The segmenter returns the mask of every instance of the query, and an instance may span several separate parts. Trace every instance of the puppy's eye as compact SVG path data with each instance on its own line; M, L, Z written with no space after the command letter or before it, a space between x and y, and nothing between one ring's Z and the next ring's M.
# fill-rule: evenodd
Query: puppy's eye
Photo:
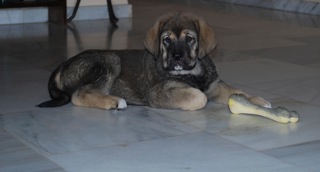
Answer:
M171 38L170 40L169 36L165 36L163 39L163 43L166 45L169 45L171 42Z
M193 36L189 35L188 34L185 38L185 41L188 43L190 43L194 41L194 40Z

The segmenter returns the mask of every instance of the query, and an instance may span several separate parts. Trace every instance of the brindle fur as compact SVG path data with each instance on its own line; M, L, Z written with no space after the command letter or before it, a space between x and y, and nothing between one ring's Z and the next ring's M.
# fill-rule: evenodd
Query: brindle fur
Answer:
M260 98L252 97L245 93L228 85L220 80L213 62L211 53L216 48L217 44L213 30L208 26L204 20L193 15L185 13L173 13L161 17L148 32L145 41L146 50L87 50L63 62L52 74L49 81L49 92L52 99L37 106L40 107L54 107L66 104L71 101L78 106L90 107L104 109L120 109L125 108L123 98L128 104L137 105L146 105L158 108L193 110L201 109L205 106L208 100L219 103L226 104L230 95L234 93L244 93L253 103L264 106L269 106L268 102Z

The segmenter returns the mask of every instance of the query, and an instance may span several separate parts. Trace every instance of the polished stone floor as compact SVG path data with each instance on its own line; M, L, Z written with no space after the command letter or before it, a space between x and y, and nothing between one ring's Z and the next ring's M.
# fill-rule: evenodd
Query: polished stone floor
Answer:
M52 171L85 172L171 172L188 171L201 172L224 171L320 171L320 28L314 20L319 21L320 17L288 13L284 12L201 1L175 1L141 0L133 2L133 19L120 19L118 30L112 30L108 21L102 20L72 22L67 28L46 24L0 25L0 172L33 172ZM190 11L206 19L214 28L220 43L216 61L221 77L226 81L252 94L264 97L272 102L273 106L282 106L299 111L302 120L295 124L279 124L265 118L247 115L232 115L227 107L210 103L202 110L194 111L164 110L145 107L129 106L125 111L106 111L72 106L71 104L59 108L39 109L35 105L50 98L47 92L47 81L51 71L62 61L85 49L126 49L143 48L143 41L146 31L159 15L176 10Z

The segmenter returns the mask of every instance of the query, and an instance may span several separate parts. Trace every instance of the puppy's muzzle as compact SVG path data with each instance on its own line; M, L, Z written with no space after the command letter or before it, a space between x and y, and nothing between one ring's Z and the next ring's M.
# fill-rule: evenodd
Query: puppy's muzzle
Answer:
M179 63L179 62L181 58L181 53L176 53L172 55L174 60L175 60L175 62L173 66L174 66L173 69L177 71L183 70L185 68L181 65L184 65Z

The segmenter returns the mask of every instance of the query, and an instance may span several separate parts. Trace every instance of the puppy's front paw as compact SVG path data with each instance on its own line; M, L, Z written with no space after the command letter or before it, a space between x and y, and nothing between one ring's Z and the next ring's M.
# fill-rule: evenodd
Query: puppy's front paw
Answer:
M250 97L249 100L250 102L256 105L257 105L267 108L272 108L272 106L270 102L260 97Z
M107 108L104 109L115 110L125 110L123 109L127 108L127 104L125 100L123 98L117 97L112 97L112 102L110 102L107 104Z
M118 102L118 106L117 106L116 110L123 110L127 108L127 104L125 100L121 98L120 98Z

